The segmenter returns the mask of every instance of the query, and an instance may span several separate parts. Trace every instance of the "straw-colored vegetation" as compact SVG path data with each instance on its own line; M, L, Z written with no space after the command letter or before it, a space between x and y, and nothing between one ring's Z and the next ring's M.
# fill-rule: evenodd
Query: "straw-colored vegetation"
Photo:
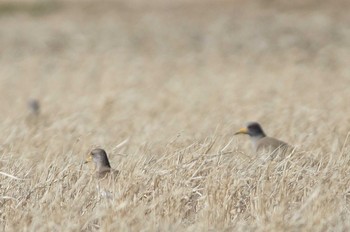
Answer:
M350 78L350 20L348 1L255 1L213 1L197 1L114 1L89 3L85 1L42 3L0 3L0 230L7 231L305 231L350 231L350 225ZM267 161L251 152L249 136L233 136L234 132L251 120L260 122L268 135L284 140L298 148L282 161ZM113 197L104 197L97 189L89 165L83 164L89 150L97 146L104 148L109 155L112 167L121 171L119 177L108 190ZM31 98L38 99L42 105L38 115L28 109L27 103Z

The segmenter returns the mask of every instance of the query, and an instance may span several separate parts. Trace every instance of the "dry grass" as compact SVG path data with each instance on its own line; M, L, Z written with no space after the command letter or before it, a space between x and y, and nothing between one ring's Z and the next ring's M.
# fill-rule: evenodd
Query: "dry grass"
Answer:
M350 54L350 19L347 1L296 1L294 5L284 1L265 1L251 3L232 1L199 3L195 1L167 2L156 1L146 4L140 0L129 3L118 1L95 4L82 1L73 3L59 2L43 7L38 3L0 3L0 224L3 231L283 231L350 231L350 142L348 137L350 125ZM281 162L267 162L251 153L248 137L234 137L233 132L250 120L260 121L268 134L295 145L297 150ZM100 196L88 166L81 164L92 146L102 146L108 153L113 167L122 170L118 180L109 188L114 197L110 200ZM31 116L26 104L31 97L39 99L42 107L39 117Z

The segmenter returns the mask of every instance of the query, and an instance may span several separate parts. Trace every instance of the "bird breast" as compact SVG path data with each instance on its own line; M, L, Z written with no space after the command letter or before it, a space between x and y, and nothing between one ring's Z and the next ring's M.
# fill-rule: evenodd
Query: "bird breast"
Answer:
M274 138L268 137L264 137L255 142L255 151L258 152L265 151L270 152L282 149L284 150L285 149L288 147L288 144L284 142Z

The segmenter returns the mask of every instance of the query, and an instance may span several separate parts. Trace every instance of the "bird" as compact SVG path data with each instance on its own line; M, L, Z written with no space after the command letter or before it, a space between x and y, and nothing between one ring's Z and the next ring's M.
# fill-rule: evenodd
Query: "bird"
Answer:
M38 99L29 99L27 102L27 111L28 111L26 116L25 119L26 124L31 128L35 129L43 122L45 118L40 112L40 103Z
M89 154L85 162L86 163L93 163L94 167L95 175L95 179L97 183L96 187L101 196L109 199L113 199L113 194L110 190L120 173L119 170L116 170L112 168L108 159L107 154L105 150L100 148L94 148Z
M86 163L88 163L93 162L95 170L95 173L96 177L101 178L99 179L105 178L109 175L112 175L117 176L119 173L119 171L114 169L112 169L105 150L100 148L94 148L89 154L85 162Z
M249 122L246 127L242 128L233 135L245 134L249 135L252 142L254 152L258 153L267 152L274 152L272 153L280 152L284 154L287 152L285 151L293 150L291 146L285 142L277 139L276 138L268 137L263 130L261 126L258 122Z
M28 108L31 114L34 115L39 115L40 113L40 104L39 100L35 99L29 99L28 103L26 104L28 104Z

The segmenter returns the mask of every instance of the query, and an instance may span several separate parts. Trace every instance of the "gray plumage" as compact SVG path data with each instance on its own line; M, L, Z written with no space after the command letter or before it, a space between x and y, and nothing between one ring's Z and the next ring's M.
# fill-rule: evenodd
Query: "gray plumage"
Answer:
M271 137L266 136L266 135L259 123L255 122L252 122L248 123L246 128L241 128L237 133L236 131L235 135L240 134L248 134L250 137L252 142L253 148L256 153L265 152L283 152L283 153L290 149L292 149L292 147L285 142L282 141Z
M38 100L36 99L30 99L28 102L28 107L30 111L33 115L39 115L40 113L40 104Z

